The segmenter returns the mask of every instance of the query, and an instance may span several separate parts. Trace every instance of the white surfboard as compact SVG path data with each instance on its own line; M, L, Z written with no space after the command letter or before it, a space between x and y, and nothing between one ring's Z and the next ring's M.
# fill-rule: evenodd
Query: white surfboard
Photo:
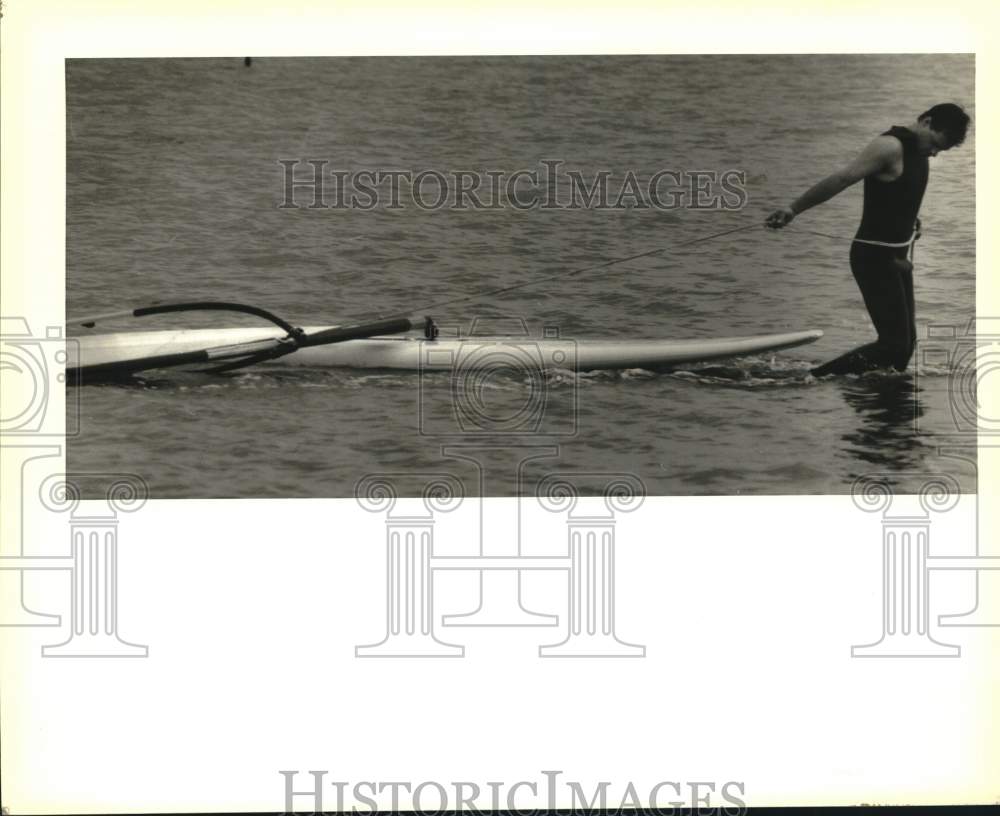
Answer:
M811 330L780 334L681 340L657 339L535 339L516 337L474 337L429 339L408 336L374 337L305 348L269 361L264 365L409 370L414 371L472 366L478 369L498 369L528 366L577 370L657 368L785 349L811 343L823 336L820 330ZM281 328L190 329L86 335L72 339L67 345L67 373L69 380L89 379L98 374L125 374L155 369L173 355L271 342L285 336ZM309 327L304 330L309 334L327 327Z

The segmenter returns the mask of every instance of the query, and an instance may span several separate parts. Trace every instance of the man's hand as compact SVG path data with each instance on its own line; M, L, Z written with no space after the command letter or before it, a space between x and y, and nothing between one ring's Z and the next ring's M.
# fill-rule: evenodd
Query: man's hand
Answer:
M773 229L780 229L792 222L796 214L791 208L785 207L776 210L769 215L765 222L766 226Z

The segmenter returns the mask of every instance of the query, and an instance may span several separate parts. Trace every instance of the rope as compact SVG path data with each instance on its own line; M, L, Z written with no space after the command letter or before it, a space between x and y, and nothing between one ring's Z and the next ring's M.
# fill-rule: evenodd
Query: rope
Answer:
M668 250L674 250L704 242L751 229L759 229L761 225L757 222L725 230L685 241L666 247L662 247L644 252L562 272L482 292L465 294L414 309L408 313L425 313L440 307L506 293L538 284L561 278L567 278L607 268L619 264L659 254Z

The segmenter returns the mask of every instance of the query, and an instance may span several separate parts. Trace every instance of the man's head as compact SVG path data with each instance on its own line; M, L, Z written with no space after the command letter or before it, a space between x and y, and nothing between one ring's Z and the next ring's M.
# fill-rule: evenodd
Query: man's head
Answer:
M965 138L970 119L967 113L958 105L951 103L942 103L934 106L919 116L916 130L921 151L927 155L934 156L939 152L962 144Z

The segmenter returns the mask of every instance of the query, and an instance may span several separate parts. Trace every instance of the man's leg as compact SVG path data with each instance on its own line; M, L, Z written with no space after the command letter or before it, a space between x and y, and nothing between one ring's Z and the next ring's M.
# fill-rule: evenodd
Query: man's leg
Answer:
M851 254L851 268L878 336L876 341L858 348L812 370L814 376L858 374L877 369L891 367L904 370L913 350L912 274L912 265L904 259L896 257L891 251L883 248L854 244Z
M901 269L900 275L906 298L907 308L909 320L908 331L909 344L905 359L900 358L901 365L897 365L898 370L904 371L916 348L917 338L917 332L915 318L915 304L913 280L913 267L912 262L907 261L906 266Z

